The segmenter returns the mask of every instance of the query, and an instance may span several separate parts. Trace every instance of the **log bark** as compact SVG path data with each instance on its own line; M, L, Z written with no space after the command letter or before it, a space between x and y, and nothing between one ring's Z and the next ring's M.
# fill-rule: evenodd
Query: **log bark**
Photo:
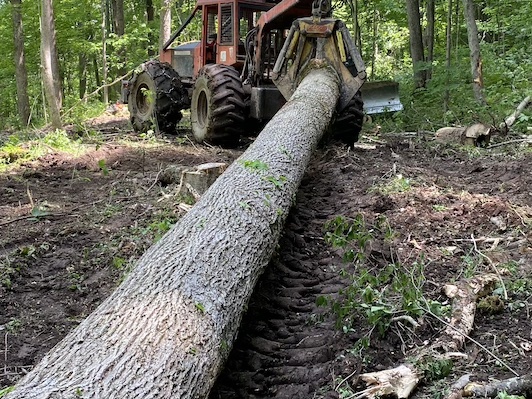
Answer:
M523 376L512 378L506 380L487 383L483 384L477 383L471 383L465 386L463 396L468 397L493 398L498 397L498 394L504 392L509 395L523 395L527 397L532 394L532 375L528 374Z
M243 312L258 278L268 262L277 244L282 228L311 155L328 124L339 95L339 81L336 73L327 67L310 71L290 100L269 123L248 150L219 177L191 211L187 214L156 244L145 253L129 276L110 297L50 352L5 398L47 399L86 398L203 398L207 396L233 344Z

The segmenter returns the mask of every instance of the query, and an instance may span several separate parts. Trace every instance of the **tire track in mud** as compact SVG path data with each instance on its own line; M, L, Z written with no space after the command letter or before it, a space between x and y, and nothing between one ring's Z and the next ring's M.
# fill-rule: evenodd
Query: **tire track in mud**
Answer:
M330 306L317 306L316 301L320 295L334 295L346 285L340 276L343 261L324 241L324 224L336 214L340 214L347 195L341 182L342 169L335 159L322 153L322 159L313 161L306 174L297 196L297 203L289 215L283 236L280 241L278 254L273 259L258 283L241 326L240 332L225 368L210 395L210 399L255 398L329 398L338 397L333 388L334 362L344 347L346 337L335 326L335 317L331 313ZM344 174L344 183L352 178Z

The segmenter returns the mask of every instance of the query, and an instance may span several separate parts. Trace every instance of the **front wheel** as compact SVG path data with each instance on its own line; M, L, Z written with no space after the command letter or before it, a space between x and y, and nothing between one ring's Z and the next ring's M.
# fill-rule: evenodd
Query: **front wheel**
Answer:
M181 109L188 107L188 94L182 84L178 73L169 64L153 60L142 64L139 72L131 79L128 100L128 107L130 114L130 121L135 131L144 132L158 127L159 131L170 134L176 134L176 125L182 119Z
M239 74L235 69L229 66L214 64L208 64L201 69L194 85L191 102L191 122L194 139L198 142L205 142L227 146L233 146L238 144L245 119L245 95Z
M334 122L332 128L332 134L334 138L338 139L347 144L351 145L358 141L360 132L361 131L364 119L363 103L360 91L358 91L345 108L339 113Z

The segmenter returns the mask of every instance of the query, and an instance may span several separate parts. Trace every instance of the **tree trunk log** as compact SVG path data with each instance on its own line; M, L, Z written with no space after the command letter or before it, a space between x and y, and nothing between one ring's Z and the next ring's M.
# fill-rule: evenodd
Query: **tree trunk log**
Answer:
M302 82L290 100L269 123L248 150L221 175L191 211L187 214L156 244L145 253L129 276L110 297L50 352L5 398L45 399L86 398L203 398L207 396L235 340L242 315L258 278L267 264L277 244L282 228L311 155L328 124L339 95L339 82L336 73L329 68L313 69Z

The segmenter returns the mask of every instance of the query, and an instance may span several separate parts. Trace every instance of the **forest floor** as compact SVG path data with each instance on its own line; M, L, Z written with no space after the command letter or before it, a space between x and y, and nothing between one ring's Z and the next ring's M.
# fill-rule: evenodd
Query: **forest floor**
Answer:
M257 286L226 367L211 394L211 398L352 398L364 388L358 374L391 368L410 360L440 336L449 320L451 300L441 291L446 284L497 272L498 285L479 301L474 326L462 354L450 364L436 360L423 365L426 379L415 392L415 398L440 398L459 377L470 373L473 381L487 381L532 373L532 153L528 147L503 146L488 150L437 144L429 136L400 134L375 136L366 133L360 141L369 145L349 149L333 142L317 150L298 193L277 252ZM74 156L50 150L46 155L0 174L0 390L17 382L39 359L103 301L121 281L143 252L187 211L177 205L187 199L176 196L177 183L161 184L159 172L169 165L195 166L207 162L232 162L242 151L198 145L183 137L139 137L129 131L126 119L99 118L78 133L85 143L83 155Z

